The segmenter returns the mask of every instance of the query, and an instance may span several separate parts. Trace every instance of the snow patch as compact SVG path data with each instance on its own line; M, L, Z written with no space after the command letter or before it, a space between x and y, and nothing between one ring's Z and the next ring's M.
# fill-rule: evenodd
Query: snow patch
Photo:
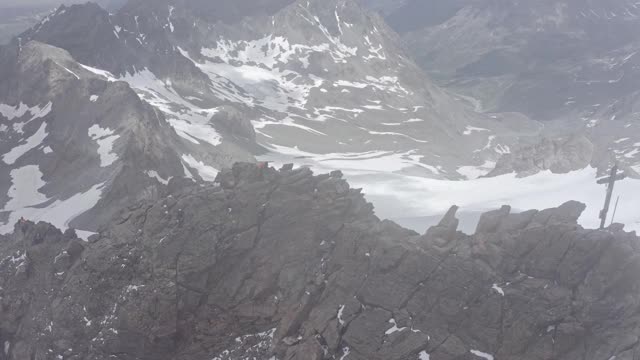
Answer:
M21 102L19 105L13 106L4 104L0 104L0 114L5 117L10 121L14 119L21 118L28 113L30 113L31 117L30 119L24 122L15 123L13 126L13 130L19 133L23 133L23 127L30 122L37 119L42 118L49 114L52 109L52 103L48 102L45 106L36 106L30 107Z
M466 128L464 132L463 131L463 135L470 135L474 132L490 132L490 130L489 129L476 127L470 126L466 126Z
M312 75L303 76L295 71L278 69L275 64L288 62L291 56L301 50L297 47L291 45L283 38L269 36L260 40L249 42L237 42L219 41L216 48L207 48L201 50L202 55L209 59L223 59L223 63L207 60L202 63L190 59L198 67L212 80L213 86L211 90L225 100L242 103L250 107L261 106L277 111L286 112L291 108L303 109L306 105L312 89L321 87L324 81L319 77ZM184 57L190 58L186 51L181 50ZM232 59L228 54L235 54Z
M172 19L173 13L176 7L168 5L169 15L167 19L169 28L172 34L175 30L174 26L171 19Z
M204 181L213 182L216 178L219 171L212 167L205 164L201 161L196 160L193 156L189 154L190 155L183 155L182 160L190 167L196 170L200 176Z
M47 197L37 191L37 190L47 184L42 180L42 174L37 165L29 165L13 170L10 173L13 185L9 188L8 195L10 199L6 204L3 210L6 211L14 211L24 207L35 205L47 201Z
M491 289L499 294L504 297L505 295L505 293L502 287L501 287L497 284L493 284Z
M155 179L162 184L167 185L168 185L169 181L174 177L170 177L167 179L165 179L160 176L157 171L153 170L150 170L145 172L149 177Z
M401 332L407 329L407 327L398 328L395 318L391 318L388 322L393 325L390 328L385 331L385 335L390 335L396 332Z
M486 175L490 172L495 168L496 162L491 161L487 160L485 163L479 166L463 166L458 168L457 171L460 174L464 176L469 180L476 179Z
M114 131L108 128L101 128L99 125L95 124L88 129L88 134L91 139L97 142L98 146L98 153L100 157L100 166L105 167L109 166L115 162L118 158L118 155L112 152L114 143L121 135L114 135Z
M47 136L46 128L47 124L46 122L43 122L37 131L33 135L26 139L25 143L17 146L3 156L3 160L6 164L10 165L14 164L17 160L31 150L41 145L44 140Z
M487 353L482 352L477 350L470 350L470 353L477 356L478 357L483 358L487 360L494 360L494 357L491 355Z
M349 347L345 347L341 350L343 351L343 355L341 356L339 360L345 360L350 353L350 349Z
M37 165L28 165L11 171L12 185L9 190L8 195L10 199L2 211L10 212L8 221L0 226L0 234L12 233L14 224L22 217L34 221L43 221L48 222L61 229L66 231L70 222L78 216L94 207L101 198L103 184L97 184L85 192L76 194L64 200L58 199L54 201L48 198L39 191L46 184L42 179L43 175ZM87 232L77 232L80 237Z
M345 307L345 305L341 305L338 311L337 316L338 321L341 326L344 326L345 324L345 322L343 318L343 314Z

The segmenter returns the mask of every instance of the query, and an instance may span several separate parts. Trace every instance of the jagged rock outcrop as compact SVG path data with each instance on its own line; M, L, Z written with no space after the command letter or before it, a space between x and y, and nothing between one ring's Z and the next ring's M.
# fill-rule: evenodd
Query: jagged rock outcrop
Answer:
M569 136L571 137L555 139L542 138L538 143L523 147L512 153L503 155L499 160L494 170L490 172L487 176L497 176L509 173L516 173L520 176L529 176L537 173L541 171L549 170L555 173L567 173L571 171L579 170L589 166L592 160L594 151L594 146L590 140L583 136Z
M351 189L338 173L315 176L306 168L276 170L249 164L239 164L220 173L215 184L186 186L180 178L172 180L163 199L129 207L87 243L79 242L71 230L64 234L47 224L19 223L11 236L0 238L0 341L5 345L0 359L188 359L435 359L565 359L636 359L639 350L640 277L639 243L635 234L625 233L617 226L607 231L585 230L575 223L585 206L570 202L556 209L512 214L508 206L483 216L473 237L456 232L455 207L438 226L422 236L374 216L373 210L357 189Z
M211 120L215 127L224 134L230 136L255 142L256 138L256 133L249 119L244 117L242 113L234 106L226 105L228 106L222 106L218 112L214 114Z

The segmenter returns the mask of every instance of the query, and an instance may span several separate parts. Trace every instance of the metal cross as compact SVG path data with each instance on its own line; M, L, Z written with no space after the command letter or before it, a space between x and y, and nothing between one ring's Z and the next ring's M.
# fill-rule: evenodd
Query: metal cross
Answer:
M625 173L618 173L618 167L616 163L613 167L609 176L604 178L599 179L597 182L599 184L607 184L607 192L604 207L600 212L600 216L601 222L600 229L604 229L608 213L615 184L616 181L626 178Z

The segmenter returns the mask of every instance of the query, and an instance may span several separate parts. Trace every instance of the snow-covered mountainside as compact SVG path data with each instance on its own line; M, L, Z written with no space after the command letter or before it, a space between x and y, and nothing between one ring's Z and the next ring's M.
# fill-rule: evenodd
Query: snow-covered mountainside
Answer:
M385 12L387 21L398 31L418 64L449 90L465 95L483 112L520 112L535 120L547 121L546 137L585 135L595 145L591 165L604 170L617 159L629 174L638 174L640 169L640 121L638 117L640 46L640 4L624 0L598 1L574 0L553 1L549 0L524 2L507 0L480 1L476 0L434 1L408 0ZM393 0L365 1L382 10L398 3ZM522 147L531 147L537 140L533 140Z
M312 158L371 159L401 162L399 169L424 176L454 179L463 177L457 170L462 166L482 165L508 151L521 133L538 133L539 126L519 117L504 115L478 115L461 99L436 87L405 54L395 33L377 16L365 11L351 0L313 1L265 1L258 10L251 2L242 1L220 6L209 5L193 0L179 6L167 1L131 1L113 16L92 5L61 8L45 23L22 35L22 41L34 39L66 49L83 64L111 72L115 78L129 82L150 103L165 112L178 134L195 141L212 141L206 129L214 112L224 112L220 121L227 124L228 113L250 122L255 129L257 143L267 150ZM248 123L237 130L248 130Z
M205 155L218 168L231 165L231 158L252 159L247 152L226 152L224 146L209 147L208 151L181 138L167 122L164 115L140 99L127 83L106 81L91 68L78 64L65 50L36 42L30 42L23 45L0 48L0 233L7 233L21 217L48 221L62 228L73 226L80 229L94 230L133 199L152 198L174 175L207 180L215 179L216 171L195 159Z
M63 202L78 194L94 194L81 210L55 222L61 228L70 224L91 231L129 198L154 197L172 177L191 177L198 181L213 181L219 169L239 160L259 159L302 164L319 169L344 169L348 176L366 189L381 189L387 182L413 184L413 179L428 178L447 184L451 181L517 172L522 176L543 172L586 171L589 164L602 171L613 159L601 144L611 138L627 172L634 174L637 141L631 124L610 120L631 134L622 137L612 126L589 126L592 136L586 134L578 144L555 138L570 127L538 123L517 112L491 112L472 94L460 95L455 85L446 90L435 84L410 57L401 39L378 14L363 9L356 0L328 0L208 1L200 0L170 1L132 0L112 15L93 3L59 8L3 49L5 63L21 67L23 49L49 47L47 51L64 54L64 61L43 61L43 69L54 68L59 75L38 82L42 88L32 95L30 75L50 72L41 69L20 73L8 71L1 74L5 90L1 98L0 129L15 132L8 141L0 142L3 157L15 160L3 163L0 201L5 229L20 216L43 217L58 201ZM65 161L82 170L78 171L43 160L80 141L87 150L65 155ZM387 189L394 204L375 201L383 213L406 202L403 187ZM88 81L120 89L122 98L106 99L84 84ZM429 22L445 21L454 3L438 5ZM411 3L399 1L384 9L388 20ZM41 179L24 190L15 186L22 178ZM84 131L81 139L68 131L52 132L51 126ZM440 215L419 210L405 215L425 216ZM421 188L413 189L413 200L423 196ZM46 112L51 102L51 113L31 121L41 111ZM125 107L136 103L134 116ZM53 96L49 89L65 85ZM150 126L139 119L155 119ZM28 121L24 134L17 131ZM91 167L76 165L86 163L93 158ZM516 199L500 196L505 203ZM444 197L456 197L442 190Z
M379 17L349 0L313 1L269 0L256 5L253 1L215 2L192 0L182 2L134 0L113 15L92 3L59 8L3 49L5 70L27 66L34 52L39 68L3 73L0 121L8 138L0 143L4 161L0 189L5 229L21 216L46 218L65 213L55 224L62 227L72 224L92 230L128 198L151 197L173 177L194 177L200 181L214 181L217 170L236 161L277 154L323 163L338 161L342 167L356 168L368 173L399 173L443 179L463 179L472 174L488 173L499 156L509 152L521 134L539 134L540 126L521 117L501 114L480 115L461 98L439 88L406 56L395 33ZM71 215L57 205L82 194L86 194L81 207ZM26 178L42 179L24 188L15 186ZM118 96L102 96L102 89L119 88ZM60 157L64 148L64 166L48 159Z

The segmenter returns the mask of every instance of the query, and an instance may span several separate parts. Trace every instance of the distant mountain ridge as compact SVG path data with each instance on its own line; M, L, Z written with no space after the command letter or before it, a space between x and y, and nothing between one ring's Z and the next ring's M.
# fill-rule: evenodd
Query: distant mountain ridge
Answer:
M116 160L105 165L108 169L122 166L127 174L119 178L98 170L77 188L85 190L100 183L103 189L92 214L77 218L74 224L91 230L129 196L153 196L171 177L190 177L200 181L213 181L217 170L237 160L247 160L267 152L295 158L314 166L333 166L357 171L396 172L446 179L462 179L468 173L459 169L479 166L479 171L490 172L489 165L512 147L522 133L538 134L539 126L524 119L505 120L502 115L478 115L464 101L434 85L406 55L396 35L379 16L363 10L356 2L345 0L319 1L269 1L202 4L195 0L176 2L135 0L112 15L94 3L59 8L3 49L5 63L21 67L26 53L37 53L43 67L27 72L3 73L4 92L0 92L0 103L9 110L51 104L54 110L44 121L47 133L55 126L70 126L74 120L81 129L103 129L86 135L103 152L109 145ZM70 140L37 134L35 126L24 133L11 131L18 116L5 114L0 121L13 140L2 144L6 154L27 143L49 144L55 158ZM120 95L140 104L129 118L117 118L110 114L96 116L98 111L107 111L120 100L103 97L89 88L81 93L63 90L88 82L121 87ZM16 181L9 174L27 166L39 164L43 160L28 152L19 162L4 165L5 178L0 187L6 193L4 211L13 221L18 212L5 204L19 196L9 191ZM34 194L44 191L41 199L69 199L72 193L57 194L52 182L65 182L74 172L43 172L43 181L28 191ZM42 79L40 90L23 93L14 91L51 66L58 75ZM82 102L86 117L61 118L56 112ZM143 128L137 122L144 118L158 118L154 126ZM138 129L125 139L122 132L132 126ZM136 182L141 188L124 185L140 177L146 181ZM144 146L149 140L159 146L158 150ZM26 203L42 207L37 198Z
M277 163L290 162L325 170L343 169L347 174L361 176L415 176L443 180L462 180L514 171L523 176L549 170L563 172L591 165L604 173L616 158L629 175L637 174L640 142L633 130L633 96L627 103L591 108L591 113L564 123L535 121L519 112L501 112L512 108L492 109L472 91L475 79L461 84L434 75L446 88L439 86L411 59L421 47L407 46L407 40L436 41L440 27L452 25L445 17L453 3L445 6L430 21L436 25L398 35L381 17L353 0L310 1L286 0L223 2L134 0L113 14L92 3L61 7L2 49L6 69L21 66L23 49L39 52L42 65L34 73L55 69L56 76L44 77L37 90L21 92L36 74L4 72L0 104L7 110L0 118L0 129L10 135L10 141L2 142L2 156L17 156L14 162L4 164L0 188L4 226L9 226L23 208L49 208L54 200L65 201L101 185L100 196L91 201L91 215L62 219L55 224L93 230L129 197L154 197L172 177L184 177L203 182L212 181L219 170L235 162L259 158ZM50 136L52 128L71 124L85 130L90 152L79 154L84 161L92 161L101 171L86 170L89 175L67 180L77 174L44 168L45 161L37 156L40 149L50 158L73 141L65 131ZM458 10L453 19L475 11L482 24L466 20L463 27L450 27L461 35L474 26L484 29L502 19L501 29L516 24L499 17L489 22L500 2ZM29 185L30 200L16 200L23 196L15 187L19 177L10 174L29 166L40 166L42 181ZM66 91L86 82L119 85L123 99L102 98L92 90ZM575 155L575 147L566 151L548 150L546 146L577 134L586 140L581 149L593 149L588 157ZM103 113L119 102L138 104L129 118L113 118ZM411 2L377 2L388 10L388 17L411 8ZM51 102L52 113L22 128L14 123L25 122ZM473 62L478 53L452 56L447 66L458 66L460 61ZM82 117L56 114L62 107L74 108L82 104ZM79 184L74 192L52 184ZM142 119L158 118L154 125L144 128ZM545 2L534 9L536 14L549 10ZM99 158L101 153L117 160L105 163ZM133 179L145 179L134 186L122 185ZM485 79L483 87L495 85L494 79ZM110 171L122 167L121 178ZM551 19L543 25L554 31ZM501 10L506 14L515 9L506 6ZM422 29L432 35L420 38ZM511 86L509 97L519 93ZM525 12L522 19L532 18Z
M547 122L544 136L549 138L584 135L596 146L591 165L604 169L618 160L630 175L640 172L640 120L637 113L640 39L637 29L640 25L640 5L625 0L603 1L576 0L520 2L502 0L406 1L399 6L392 0L368 1L376 7L394 6L392 10L384 13L389 24L402 35L403 40L418 64L441 85L454 92L470 97L483 112L520 112L532 119Z

